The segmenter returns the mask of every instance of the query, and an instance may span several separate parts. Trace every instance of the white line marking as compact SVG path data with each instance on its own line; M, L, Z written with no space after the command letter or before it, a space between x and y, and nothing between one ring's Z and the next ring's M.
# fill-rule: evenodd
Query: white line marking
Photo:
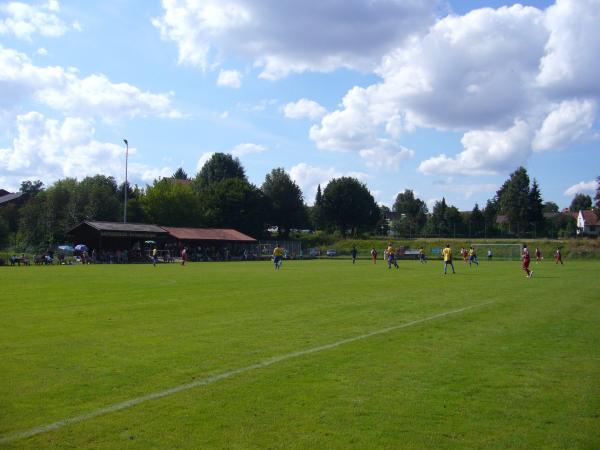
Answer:
M0 444L4 444L58 429L103 415L129 408L151 400L157 399L202 386L208 385L227 378L256 369L267 367L277 363L298 357L335 348L339 346L387 333L443 317L455 314L494 303L494 301L483 303L449 311L398 325L389 327L321 346L294 352L270 358L255 364L194 381L157 392L152 393L108 406L91 412L27 430L5 435L0 437Z

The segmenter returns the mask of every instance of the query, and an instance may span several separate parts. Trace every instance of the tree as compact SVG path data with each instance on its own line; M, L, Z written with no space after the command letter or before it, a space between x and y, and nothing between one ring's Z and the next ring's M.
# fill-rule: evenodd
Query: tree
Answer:
M32 181L26 180L28 181L23 181L21 184L20 191L21 193L26 194L35 195L43 190L43 182L39 180Z
M570 206L570 212L577 212L581 210L590 210L592 207L592 201L591 196L581 193L577 193L573 199Z
M354 235L361 231L373 229L377 223L380 217L380 211L373 197L365 185L356 179L351 177L342 177L330 181L323 192L323 211L324 217L327 223L338 230L345 236L348 231Z
M79 212L82 213L83 219L87 220L116 221L121 217L122 203L118 197L118 190L115 178L102 175L96 175L92 177L87 177L82 180L77 187L79 198L82 208Z
M8 222L0 215L0 249L4 249L7 244L8 244L9 228Z
M446 213L446 222L448 226L448 235L455 237L464 233L464 221L462 216L459 210L454 206L448 206Z
M559 207L556 203L551 201L546 201L548 202L544 202L542 209L543 214L544 213L558 213L559 211Z
M520 233L528 230L530 209L529 208L530 180L525 168L519 167L516 171L511 174L509 178L500 189L497 194L500 209L501 213L507 215L512 232Z
M384 205L380 205L380 217L376 225L375 235L379 235L384 236L388 235L390 227L388 218L391 211L390 208Z
M433 207L432 213L430 218L427 224L427 234L433 235L444 236L449 236L449 229L447 219L447 213L448 207L445 201L445 197L440 201L436 201Z
M48 241L48 237L46 215L46 193L41 190L38 194L30 198L28 202L24 204L20 211L19 232L24 245L35 249L44 248Z
M261 189L269 202L269 211L267 217L268 222L270 226L277 226L279 235L289 236L290 228L301 228L306 224L307 220L302 193L299 187L289 176L283 168L276 168L266 175L265 181L261 187Z
M320 183L317 188L314 205L311 212L311 219L313 224L313 228L316 230L324 228L326 222L324 217L323 208L323 204L322 193Z
M238 158L235 158L229 154L219 153L214 153L211 157L203 166L196 176L194 180L197 189L208 187L211 185L230 178L238 178L247 181L245 172Z
M497 227L496 220L498 214L499 208L498 204L497 199L489 199L486 204L483 213L485 219L484 228L484 237L496 235L497 231Z
M393 210L402 215L400 222L397 226L397 231L403 230L402 234L407 234L406 229L408 226L408 234L413 235L417 234L427 221L428 209L425 202L415 197L413 191L406 189L403 193L399 193L397 196L393 206Z
M152 186L147 187L145 195L141 199L141 205L145 216L149 221L160 225L171 226L200 226L202 223L202 216L200 206L200 197L190 184L186 184L175 182L169 178L164 178L160 180L155 180Z
M596 213L600 218L600 176L596 177L597 185L595 197L595 205Z
M477 203L476 203L469 217L470 236L480 237L484 236L485 224L486 220L484 215L480 209Z
M537 237L537 234L542 232L544 229L543 202L539 186L536 180L534 179L528 198L528 217L529 221L534 228L534 237Z
M201 192L201 199L203 210L203 220L207 226L223 228L233 228L257 238L264 234L266 227L267 200L262 192L244 179L236 178L229 178L213 184Z
M183 169L182 167L179 167L174 173L172 177L172 178L180 180L189 180L189 178L187 174Z

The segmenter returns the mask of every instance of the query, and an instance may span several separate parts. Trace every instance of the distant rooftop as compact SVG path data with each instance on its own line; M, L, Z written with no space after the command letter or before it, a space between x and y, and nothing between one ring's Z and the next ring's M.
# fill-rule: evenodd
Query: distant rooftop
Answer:
M0 196L0 205L5 204L18 199L23 196L23 194L19 192L20 193L7 193L3 195ZM6 192L8 191L2 190L0 191L2 192Z
M219 241L255 242L255 239L240 232L234 229L194 228L166 227L162 227L171 235L180 240L201 240L208 241L212 240Z

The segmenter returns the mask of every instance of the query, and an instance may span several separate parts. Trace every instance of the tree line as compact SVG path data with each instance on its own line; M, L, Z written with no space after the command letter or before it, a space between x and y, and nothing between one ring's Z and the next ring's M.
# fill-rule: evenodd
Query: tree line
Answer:
M165 226L233 228L257 238L269 235L269 230L276 229L279 236L287 237L292 230L317 230L342 236L367 234L386 235L390 232L405 237L441 236L495 237L500 235L550 237L575 235L576 228L572 216L559 213L557 204L543 201L536 179L531 182L525 168L516 169L482 210L477 203L471 212L462 212L442 199L434 204L432 211L410 190L399 193L391 209L378 205L365 184L352 177L333 178L322 190L319 185L313 206L307 206L299 187L282 168L276 168L267 174L260 188L250 183L239 160L228 154L216 153L202 167L194 177L189 177L181 167L171 177L159 179L143 188L117 183L113 177L101 175L90 176L79 181L73 178L60 179L47 188L41 181L23 181L20 190L25 201L6 204L0 208L0 248L10 246L16 249L39 249L66 242L69 230L84 220L122 221L124 196L127 189L127 222L154 223ZM575 210L592 208L592 198L578 193L571 206ZM600 190L595 197L596 208L600 203Z

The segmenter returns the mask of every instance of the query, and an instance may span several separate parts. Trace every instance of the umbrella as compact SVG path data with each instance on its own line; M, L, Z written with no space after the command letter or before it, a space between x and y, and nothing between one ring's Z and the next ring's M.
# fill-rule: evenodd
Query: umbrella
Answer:
M156 241L152 240L148 240L144 241L144 244L148 245L152 245L156 244Z
M57 248L63 253L68 255L73 253L74 249L72 246L68 245L62 245Z
M74 247L74 250L82 252L84 251L88 251L88 247L86 245L82 244L79 244Z

